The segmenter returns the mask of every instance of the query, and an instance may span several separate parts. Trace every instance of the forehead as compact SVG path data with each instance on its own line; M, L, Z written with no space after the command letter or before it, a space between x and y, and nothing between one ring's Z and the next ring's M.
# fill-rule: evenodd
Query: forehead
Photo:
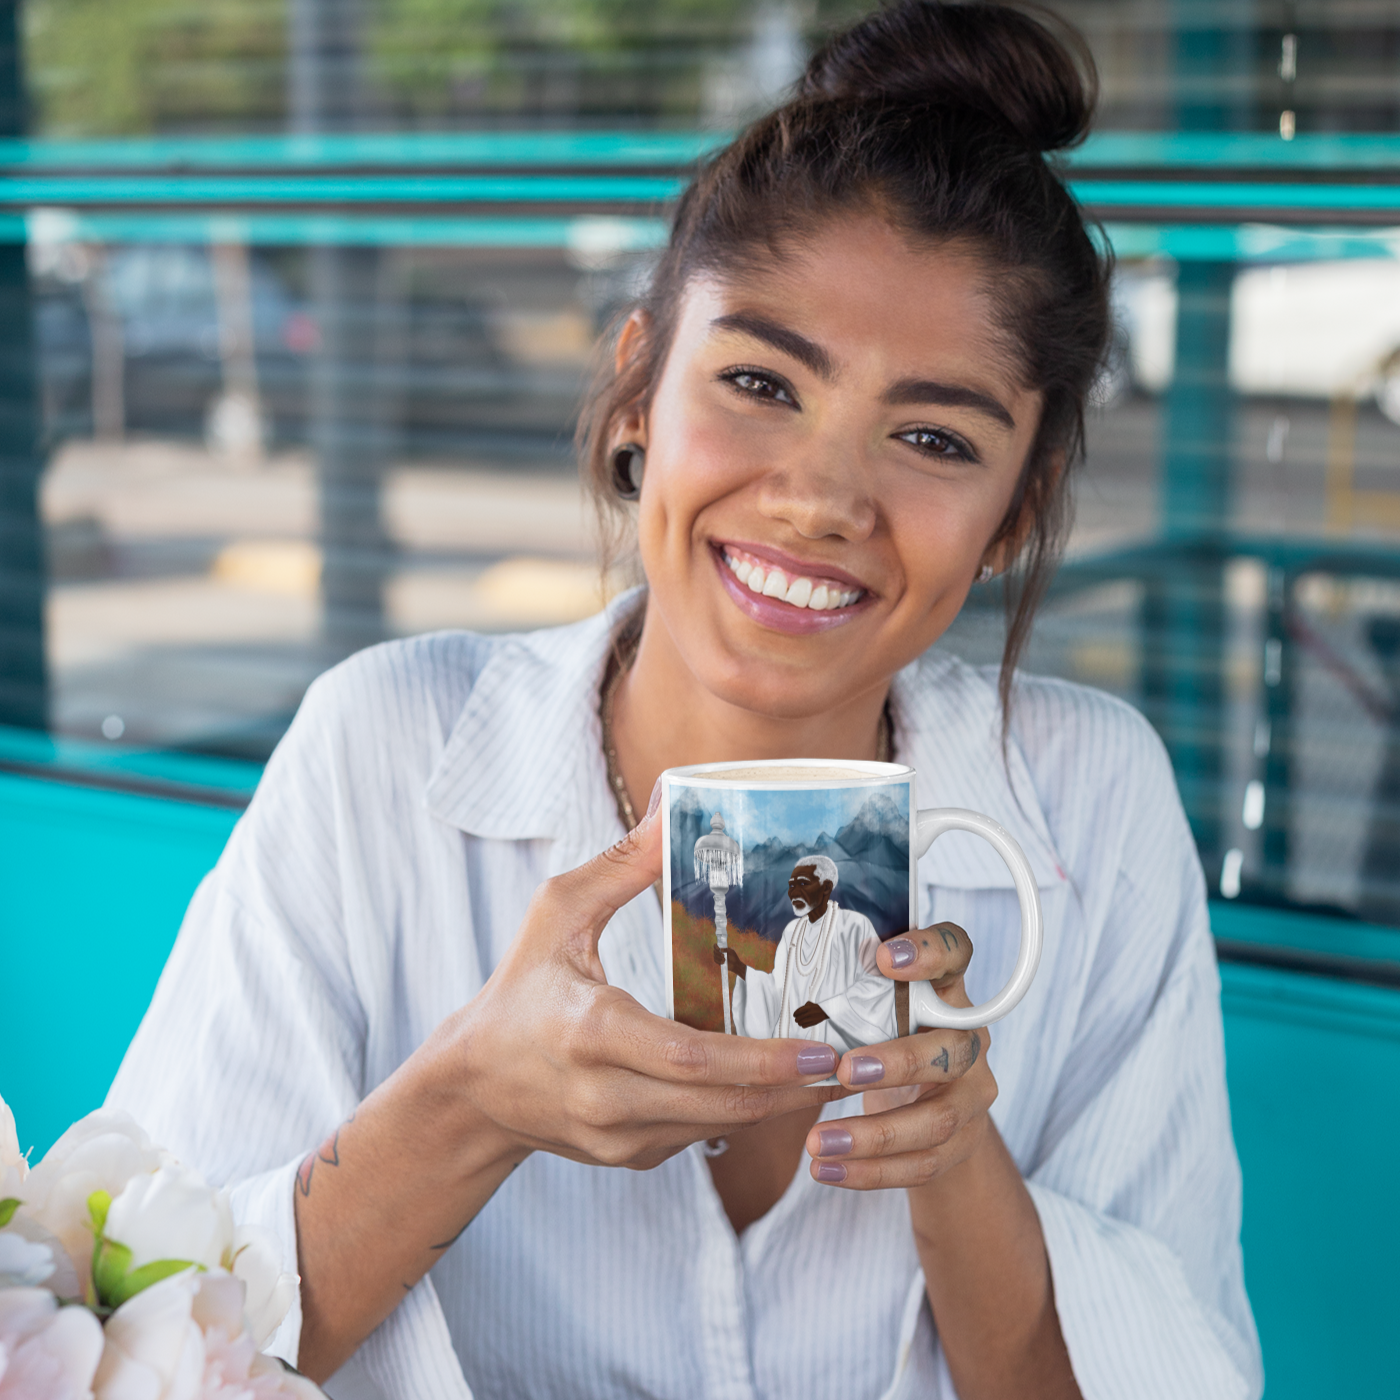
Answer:
M805 875L814 878L816 877L816 868L814 864L810 863L803 863L794 867L793 874L793 879Z
M885 380L957 376L959 382L978 382L1008 398L1022 391L1019 360L1003 326L993 290L995 272L969 244L918 242L878 217L831 219L812 232L723 275L697 277L686 289L678 325L684 334L704 336L712 319L740 307L765 312L827 348L846 376L867 374Z

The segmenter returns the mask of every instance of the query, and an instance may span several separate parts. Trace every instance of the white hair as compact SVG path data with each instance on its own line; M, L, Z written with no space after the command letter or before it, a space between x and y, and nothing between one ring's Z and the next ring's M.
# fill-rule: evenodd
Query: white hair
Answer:
M829 881L833 891L837 884L839 876L838 868L833 860L823 854L800 858L794 865L793 872L805 867L812 867L820 881Z

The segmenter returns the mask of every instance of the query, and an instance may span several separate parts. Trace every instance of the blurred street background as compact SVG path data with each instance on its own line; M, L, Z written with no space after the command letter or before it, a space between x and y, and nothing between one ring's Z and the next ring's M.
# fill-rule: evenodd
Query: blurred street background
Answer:
M821 0L35 0L12 10L18 44L2 212L17 262L1 287L9 348L5 722L110 746L265 759L315 674L361 645L438 627L516 629L585 617L630 575L602 575L570 448L576 408L596 338L648 272L673 198L697 158L783 94L822 35L863 7ZM1400 137L1400 5L1396 0L1061 0L1051 6L1087 34L1104 81L1100 131L1070 163L1075 186L1118 254L1116 353L1097 390L1070 560L1041 621L1026 665L1116 692L1147 712L1169 745L1216 897L1400 923ZM943 644L987 663L1000 654L998 597L976 599Z

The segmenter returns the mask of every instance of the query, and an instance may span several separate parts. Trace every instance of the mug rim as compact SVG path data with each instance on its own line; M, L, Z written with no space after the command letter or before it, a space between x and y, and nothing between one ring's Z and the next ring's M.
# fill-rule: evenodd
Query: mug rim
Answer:
M868 760L783 758L763 760L731 760L675 767L663 770L662 778L713 788L746 788L758 790L808 790L825 788L873 786L915 778L915 769L905 764ZM859 769L864 776L854 777L762 780L758 778L723 779L707 776L712 773L729 771L737 768L756 769L791 767L816 767L832 769Z

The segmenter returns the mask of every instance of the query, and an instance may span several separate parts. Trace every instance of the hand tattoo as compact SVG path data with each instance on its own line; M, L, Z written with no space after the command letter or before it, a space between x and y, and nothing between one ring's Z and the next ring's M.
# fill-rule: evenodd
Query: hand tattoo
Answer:
M949 1055L947 1047L945 1046L940 1049L940 1053L931 1060L931 1066L940 1068L946 1074L949 1070Z

